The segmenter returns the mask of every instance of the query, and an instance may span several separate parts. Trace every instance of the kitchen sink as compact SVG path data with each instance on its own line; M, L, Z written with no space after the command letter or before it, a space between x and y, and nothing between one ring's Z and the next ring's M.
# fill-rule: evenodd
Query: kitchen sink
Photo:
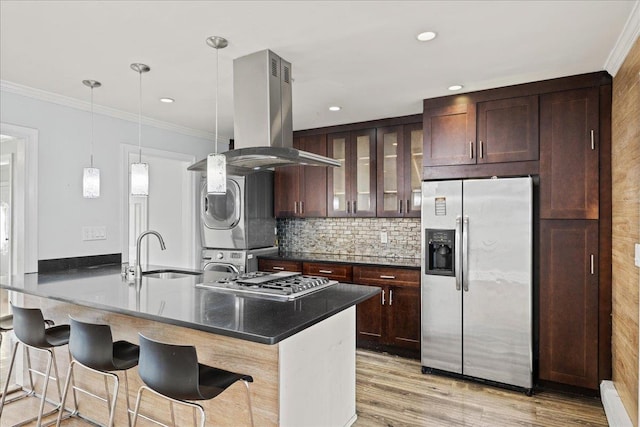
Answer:
M177 279L189 277L194 276L198 276L202 274L201 272L192 271L190 270L168 269L159 269L157 270L152 270L143 272L142 275L143 277L163 279Z

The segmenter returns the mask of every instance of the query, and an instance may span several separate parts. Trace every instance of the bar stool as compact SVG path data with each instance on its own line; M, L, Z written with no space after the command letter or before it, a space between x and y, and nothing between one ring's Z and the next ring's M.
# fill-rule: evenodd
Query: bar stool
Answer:
M74 409L70 415L85 419L78 411L75 390L80 391L107 403L109 414L108 426L113 427L118 393L119 377L112 371L124 371L128 423L131 424L127 370L138 364L139 346L126 341L113 341L110 325L88 323L80 321L70 317L71 328L69 346L72 359L70 363L62 398L62 406L64 406L76 363L88 370L104 377L105 387L107 397L103 398L74 385L71 386L74 397ZM108 376L114 380L114 390L112 400L109 400L109 391L107 381ZM60 410L56 426L60 426L63 410ZM88 420L93 424L93 420Z
M193 408L194 424L197 425L196 410L200 411L201 417L200 427L204 427L206 422L206 415L202 406L190 401L209 400L217 396L237 381L242 381L246 387L247 402L252 426L253 418L248 382L254 382L252 376L227 371L198 363L196 350L194 346L186 346L161 343L147 338L140 334L140 358L138 370L140 377L145 385L140 387L137 396L133 419L133 427L136 425L143 390L148 390L161 397L171 401L171 414L173 425L175 425L175 416L173 410L173 403L185 405Z
M10 315L6 315L0 316L0 346L1 346L3 338L4 333L13 330L13 315L9 314Z
M36 308L21 308L11 304L13 315L13 329L17 339L13 351L7 378L10 378L15 361L18 345L22 345L26 348L29 378L31 390L25 390L25 394L9 401L12 402L27 397L37 395L34 388L32 373L37 373L45 377L38 415L15 425L19 426L37 420L37 426L41 425L43 416L47 416L53 414L61 407L61 403L57 403L56 407L47 413L43 413L50 378L57 382L58 397L61 402L61 393L59 381L59 377L55 355L53 348L68 345L70 330L69 325L61 325L48 327L44 327L52 321L46 322L40 309ZM31 368L30 349L45 352L47 356L47 367L45 373ZM9 381L6 380L0 404L0 416L4 408ZM55 377L51 377L51 368L53 364Z

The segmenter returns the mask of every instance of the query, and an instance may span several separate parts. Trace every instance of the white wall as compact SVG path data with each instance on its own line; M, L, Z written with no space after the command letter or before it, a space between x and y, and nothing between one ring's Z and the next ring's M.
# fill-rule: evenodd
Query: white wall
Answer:
M90 156L91 117L88 111L5 91L0 91L0 122L39 129L38 176L38 260L116 253L121 253L126 242L122 241L122 214L120 147L121 143L138 145L138 122L94 113L94 166L101 169L101 197L97 199L83 199L82 194L82 169L89 166ZM195 155L198 160L211 151L212 142L206 139L183 134L174 131L143 125L142 134L143 153L145 147ZM82 226L106 226L107 240L82 241Z

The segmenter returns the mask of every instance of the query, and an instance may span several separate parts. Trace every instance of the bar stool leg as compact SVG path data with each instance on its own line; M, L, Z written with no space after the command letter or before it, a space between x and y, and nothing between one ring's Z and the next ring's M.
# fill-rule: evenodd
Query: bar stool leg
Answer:
M14 346L11 359L8 373L7 378L3 391L2 397L0 401L0 415L1 415L5 404L6 396L8 390L9 380L10 377L13 369L17 351L17 349L19 342L16 342Z
M124 370L125 386L126 399L127 409L127 414L128 426L131 427L131 410L129 394L128 379L128 377L127 370Z
M61 406L56 423L56 427L59 427L62 419L62 415L65 409L66 400L73 372L75 361L71 360L69 367L69 371L66 378L63 391L61 402ZM74 409L71 413L73 416L77 411L77 400L75 403Z
M171 401L169 402L170 406L170 410L172 426L175 427L176 427L175 419L174 410L173 402Z
M254 426L254 421L252 409L252 403L250 393L249 384L246 380L242 380L246 388L247 403L248 405L249 412L251 424L252 427Z
M145 386L141 386L137 394L136 403L133 416L132 423L132 427L135 427L136 425L139 412L139 409L143 391L148 388Z

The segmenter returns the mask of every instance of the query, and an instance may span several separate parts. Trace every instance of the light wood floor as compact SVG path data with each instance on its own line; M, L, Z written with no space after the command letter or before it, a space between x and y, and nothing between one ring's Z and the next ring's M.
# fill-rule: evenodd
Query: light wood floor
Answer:
M366 351L358 350L356 359L357 367L356 405L358 416L355 427L390 426L473 426L492 427L525 426L563 427L578 426L607 426L606 418L599 399L573 396L551 392L542 392L531 397L519 393L437 375L422 375L419 361ZM37 401L31 398L7 406L0 421L0 427L10 426L23 416L37 409ZM63 426L83 426L88 425L78 420L63 421ZM2 358L2 366L7 360Z
M600 400L596 398L570 396L553 392L541 392L530 397L521 393L450 378L440 375L422 374L419 361L359 350L357 354L357 381L356 394L358 419L355 427L384 426L472 426L492 427L525 426L563 427L578 426L608 426Z

